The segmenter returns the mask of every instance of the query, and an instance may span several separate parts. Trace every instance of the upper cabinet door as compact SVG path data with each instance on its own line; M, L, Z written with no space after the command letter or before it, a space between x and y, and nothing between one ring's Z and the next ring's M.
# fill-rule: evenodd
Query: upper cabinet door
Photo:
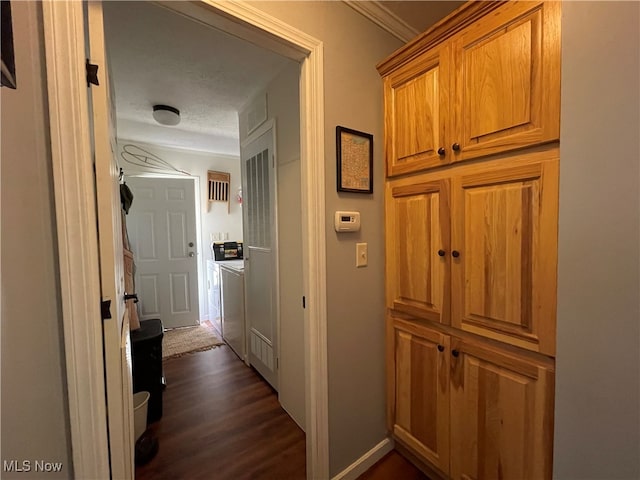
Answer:
M387 160L387 176L394 176L447 164L450 156L446 155L445 134L447 127L449 102L448 87L448 46L435 48L421 55L408 64L402 67L384 79L385 117L385 156Z
M450 274L448 253L450 230L448 180L437 180L420 182L403 186L388 186L387 203L387 307L436 322L449 324L450 292Z
M452 282L452 312L451 325L460 329L548 355L555 354L555 312L556 303L558 163L556 158L544 161L519 165L500 166L467 175L463 173L453 179Z
M453 114L455 127L448 147L454 149L452 161L459 161L516 149L559 139L560 79L560 2L507 2L489 15L465 29L453 39L454 79L455 86Z

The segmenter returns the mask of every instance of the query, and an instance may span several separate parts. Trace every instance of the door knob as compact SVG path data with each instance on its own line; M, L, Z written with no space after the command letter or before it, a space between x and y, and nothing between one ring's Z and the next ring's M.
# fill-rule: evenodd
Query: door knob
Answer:
M454 250L452 252L452 256L456 258L457 258L461 255L460 254L458 251Z
M190 257L194 257L195 255L195 253L193 252L189 252L188 255Z
M443 352L444 350L444 346L439 344L438 343L437 348L439 352Z
M453 351L451 352L454 357L458 357L460 353L458 350L454 349L455 350L451 350Z
M446 252L444 250L440 249L441 250L438 250L437 254L441 257L443 257L444 256Z
M460 146L459 143L453 143L451 148L455 151L459 151L460 150Z
M194 246L194 242L189 242L188 245L189 247L193 247Z
M445 147L440 147L437 151L438 155L440 156L444 156L446 152L444 148Z

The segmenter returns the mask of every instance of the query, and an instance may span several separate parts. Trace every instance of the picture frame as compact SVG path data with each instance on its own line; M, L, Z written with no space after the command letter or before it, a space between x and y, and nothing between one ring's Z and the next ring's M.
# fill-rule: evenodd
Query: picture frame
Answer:
M345 192L371 194L373 193L373 135L341 126L336 126L337 175L337 192Z

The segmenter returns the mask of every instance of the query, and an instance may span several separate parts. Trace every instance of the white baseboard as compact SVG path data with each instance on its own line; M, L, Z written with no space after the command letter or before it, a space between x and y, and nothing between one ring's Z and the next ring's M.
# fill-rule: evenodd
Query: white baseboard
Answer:
M367 452L344 470L332 478L332 480L354 480L356 479L370 468L394 448L394 441L388 437L382 441Z

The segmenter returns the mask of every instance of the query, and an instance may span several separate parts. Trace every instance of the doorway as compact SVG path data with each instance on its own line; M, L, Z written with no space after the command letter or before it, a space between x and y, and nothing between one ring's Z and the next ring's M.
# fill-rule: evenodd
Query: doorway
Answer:
M59 221L81 226L58 240L62 253L74 249L73 262L61 262L62 291L75 292L63 302L65 337L68 352L67 373L70 409L76 413L71 420L71 437L75 472L78 476L105 477L109 475L104 453L108 451L108 436L103 422L104 408L103 358L100 352L86 346L86 338L100 338L100 322L86 322L87 318L100 318L99 306L93 301L99 281L95 264L95 236L87 236L86 232L96 228L94 206L87 202L87 192L94 192L91 155L88 114L88 99L85 81L83 53L85 41L83 4L62 1L43 5L50 109L57 114L51 125L53 167L56 174L56 212ZM307 299L305 312L305 347L308 475L311 479L328 477L326 309L324 166L324 136L322 43L248 5L212 1L205 4L173 4L174 8L202 22L214 25L213 15L245 38L255 38L257 33L270 48L302 62L301 85L301 155L303 222L303 258L304 292ZM87 248L75 249L77 244L87 244ZM75 288L80 281L84 288ZM86 365L82 370L75 365Z

